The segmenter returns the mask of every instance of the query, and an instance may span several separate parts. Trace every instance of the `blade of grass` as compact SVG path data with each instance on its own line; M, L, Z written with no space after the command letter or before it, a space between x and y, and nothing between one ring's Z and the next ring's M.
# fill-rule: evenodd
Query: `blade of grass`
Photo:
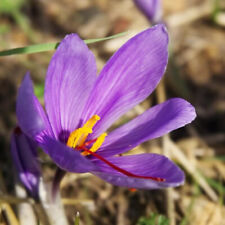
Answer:
M205 160L214 160L225 161L225 156L223 155L219 156L214 156L205 158Z
M214 0L212 16L211 16L214 22L215 22L216 17L220 10L221 10L220 7L220 2L222 1L218 0Z
M45 43L41 44L37 44L23 47L11 49L0 51L0 56L6 56L18 54L30 54L54 50L58 47L59 43ZM103 38L93 39L89 39L83 41L87 44L89 44L99 42L111 39L116 38L123 36L127 34L127 32L124 32L114 35Z
M164 216L157 213L151 213L150 216L146 217L141 217L138 222L137 225L169 225L170 222L168 218Z
M9 204L7 203L3 203L2 205L1 203L1 208L5 210L8 221L9 219L9 224L18 225L19 225L19 222L13 210Z
M77 212L75 218L74 225L79 225L80 216L79 212Z
M223 201L225 193L225 188L223 184L222 183L222 182L217 181L211 178L205 177L205 178L209 185L215 189L216 189L216 190L219 194L219 202L222 206L223 202Z
M34 92L35 94L39 99L43 97L44 95L44 83L40 83L42 84L36 84L34 87Z
M158 223L156 224L161 225L169 225L169 219L161 215L159 215L158 219Z
M200 186L206 193L211 199L212 201L216 202L218 201L218 197L216 193L215 192L204 178L199 172L194 165L190 162L186 156L178 146L170 139L169 140L171 151L172 155L173 153L174 158L178 160L178 161L184 168L196 181Z
M0 201L0 211L3 210L5 211L7 219L8 219L10 224L19 225L18 219L17 218L11 206L7 202L5 203L1 203ZM6 185L5 187L5 182L2 175L2 173L0 170L0 190L4 193L2 194L6 194L7 192Z

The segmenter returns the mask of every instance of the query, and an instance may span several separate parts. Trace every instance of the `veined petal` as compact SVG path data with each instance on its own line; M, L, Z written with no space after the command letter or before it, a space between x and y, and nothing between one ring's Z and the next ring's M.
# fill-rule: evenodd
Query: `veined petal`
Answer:
M107 158L108 161L121 168L134 174L141 176L148 176L162 178L166 180L161 182L160 182L149 179L139 178L130 177L123 174L110 167L102 161L97 160L93 161L101 170L101 172L92 172L96 175L102 179L114 185L133 188L144 189L156 189L170 187L175 187L180 185L184 183L184 175L183 171L170 160L164 156L156 154L140 154L138 155L127 156L117 157L113 157Z
M140 10L147 18L150 22L155 23L157 23L161 21L162 17L162 11L161 0L134 0L134 1L136 5Z
M84 104L97 77L96 74L96 65L94 56L83 41L76 34L72 34L66 36L62 41L51 60L50 64L48 68L45 86L45 103L46 109L55 137L60 140L66 142L69 133L77 128L78 124L80 124L81 113L83 109Z
M90 160L83 156L81 154L78 150L75 150L66 146L65 144L53 139L52 139L47 136L46 135L43 139L43 143L40 144L41 148L42 147L46 154L48 154L52 159L60 168L69 172L82 173L94 171L96 171L96 167Z
M168 53L167 49L168 45L168 35L164 25L159 25L146 30L132 38L115 53L107 63L101 72L92 91L87 103L83 112L84 121L88 120L91 116L96 114L100 116L101 120L95 125L92 137L96 137L105 130L116 120L123 114L142 101L153 91L163 75L166 67L168 57Z
M51 131L50 127L48 123L48 120L42 107L34 93L32 82L28 73L26 75L19 89L18 95L17 97L16 112L19 125L25 134L35 140L39 139L41 133L45 132L49 134L50 136Z
M119 154L127 151L148 140L159 137L185 125L189 123L196 118L196 114L195 109L191 104L184 100L179 98L174 98L155 106L151 108L145 112L129 122L113 131L106 137L105 141L100 149L98 150L98 154L105 156L109 156Z
M37 196L39 181L41 174L40 166L37 159L37 144L29 138L17 127L12 135L11 140L11 152L14 164L19 177L22 183L33 196Z

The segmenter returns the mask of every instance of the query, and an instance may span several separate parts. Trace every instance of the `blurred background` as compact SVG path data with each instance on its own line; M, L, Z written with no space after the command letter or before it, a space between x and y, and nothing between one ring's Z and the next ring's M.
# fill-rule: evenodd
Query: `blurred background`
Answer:
M74 224L74 216L78 210L80 214L80 224L91 225L139 225L170 224L215 225L225 225L225 210L224 202L225 190L225 87L225 2L217 0L213 1L201 0L162 0L163 12L163 18L168 27L170 38L170 58L165 77L156 91L140 105L131 110L127 115L117 122L116 126L140 114L153 105L172 97L181 97L191 102L197 110L197 118L192 124L173 132L168 136L150 141L132 150L132 154L146 152L165 153L181 167L186 172L186 182L183 186L168 191L158 190L152 191L140 190L136 191L110 185L89 174L67 174L61 184L61 192L66 212L71 224ZM128 39L135 34L150 26L149 22L135 6L132 0L37 0L0 0L0 51L6 49L41 43L58 42L68 33L78 33L83 39L100 38L125 31L129 33L123 37L88 45L95 55L99 72L112 54ZM54 51L41 53L0 57L0 185L0 224L16 224L10 222L9 215L18 217L19 202L9 196L15 196L15 181L13 173L13 165L10 154L10 135L17 122L15 114L15 102L18 88L25 73L29 70L35 83L35 93L43 104L44 82L47 66ZM40 151L40 160L43 169L44 179L52 180L56 166L48 157Z

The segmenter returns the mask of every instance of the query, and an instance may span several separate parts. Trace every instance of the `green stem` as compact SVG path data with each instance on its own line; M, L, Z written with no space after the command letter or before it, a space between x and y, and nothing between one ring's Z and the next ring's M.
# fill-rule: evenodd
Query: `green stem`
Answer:
M42 52L53 50L54 50L58 47L59 43L44 43L42 44L37 44L24 47L17 48L1 51L0 52L0 56L7 56L17 54L30 54ZM92 39L84 40L85 43L88 44L94 43L107 40L112 39L123 36L126 34L127 34L127 32L123 32L121 33L103 38L96 39Z
M79 225L80 216L78 211L75 217L74 225Z

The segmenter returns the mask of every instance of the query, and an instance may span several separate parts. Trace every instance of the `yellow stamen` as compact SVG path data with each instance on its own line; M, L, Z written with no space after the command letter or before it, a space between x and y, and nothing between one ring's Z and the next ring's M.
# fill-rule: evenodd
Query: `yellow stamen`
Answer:
M90 133L92 133L92 129L97 122L97 121L101 119L100 118L98 115L95 115L91 117L84 125L81 129L84 129L82 130L83 134L79 139L78 146L82 146Z
M82 146L90 133L92 133L92 129L97 122L101 118L97 115L93 115L83 126L83 127L77 129L71 133L69 137L67 142L67 146L72 147L70 148L75 148L77 146Z
M107 133L104 133L102 134L98 137L96 141L92 146L90 150L90 151L95 152L100 148L104 141L106 136L107 136ZM81 154L85 156L91 154L87 152L84 152Z

